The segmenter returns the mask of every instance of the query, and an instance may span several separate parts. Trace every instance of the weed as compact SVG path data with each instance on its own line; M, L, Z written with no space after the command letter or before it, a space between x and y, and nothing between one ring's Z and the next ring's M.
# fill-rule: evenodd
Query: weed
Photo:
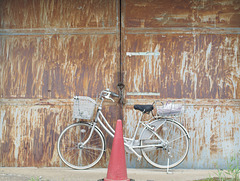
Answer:
M222 169L218 169L218 172L216 174L218 177L220 181L224 181L226 178L224 171Z
M40 175L40 177L35 179L35 178L32 177L30 180L27 181L50 181L47 179L48 180L43 179Z
M231 156L229 161L227 161L227 168L226 170L220 169L219 168L217 173L214 174L218 177L213 177L209 176L209 178L203 179L198 181L240 181L239 175L240 176L239 156L240 152L237 153L232 156Z
M230 158L230 162L226 163L228 164L228 168L225 172L227 175L231 176L232 181L239 181L240 179L239 180L240 170L238 156L239 155L233 154L235 155Z
M30 180L27 181L40 181L39 178L36 179L32 177Z

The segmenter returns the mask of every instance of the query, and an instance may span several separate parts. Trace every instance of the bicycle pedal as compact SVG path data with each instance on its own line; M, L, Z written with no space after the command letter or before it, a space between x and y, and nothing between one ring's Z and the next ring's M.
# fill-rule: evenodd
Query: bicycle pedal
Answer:
M143 156L137 156L137 160L140 161L141 161L142 157Z

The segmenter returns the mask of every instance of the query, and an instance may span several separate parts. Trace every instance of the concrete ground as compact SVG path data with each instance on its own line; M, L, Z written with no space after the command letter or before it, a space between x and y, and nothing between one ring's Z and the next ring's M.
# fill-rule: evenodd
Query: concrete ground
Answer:
M42 168L28 167L0 167L0 181L74 181L97 181L106 178L107 172L107 168L93 168L86 170L75 170L68 168L46 167ZM156 169L137 169L127 168L127 174L128 178L137 181L191 181L206 178L212 177L216 177L217 170L204 170L182 169L171 169L171 173L167 174L166 170Z

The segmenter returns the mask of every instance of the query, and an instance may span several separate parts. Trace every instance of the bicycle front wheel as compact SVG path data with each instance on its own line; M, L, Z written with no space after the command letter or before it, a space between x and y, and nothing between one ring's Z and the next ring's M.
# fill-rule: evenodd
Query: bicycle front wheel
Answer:
M155 167L160 168L172 168L180 164L184 160L187 155L189 147L189 139L188 134L184 128L180 124L176 122L172 119L157 119L151 124L153 128L155 133L154 133L146 128L143 130L142 135L141 145L147 148L142 148L142 153L144 157L149 163ZM155 143L156 146L146 147Z
M87 143L84 146L83 144L89 137L90 133L92 129L92 125L91 124L79 122L80 123L75 123L71 125L64 129L59 138L57 147L58 149L58 153L62 161L68 166L74 169L87 169L93 166L98 163L102 156L104 151L105 145L104 137L103 136L99 129L95 127L93 131L92 135Z

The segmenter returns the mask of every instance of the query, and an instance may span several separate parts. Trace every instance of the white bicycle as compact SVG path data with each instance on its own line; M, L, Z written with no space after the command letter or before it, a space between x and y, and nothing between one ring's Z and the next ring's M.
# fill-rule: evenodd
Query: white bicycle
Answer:
M110 100L114 101L112 97L120 97L116 94L107 89L102 91L99 97L100 101L94 119L90 119L93 115L96 104L94 100L89 97L79 96L74 97L74 105L73 118L75 118L79 121L70 125L63 130L59 137L57 146L59 155L62 161L68 166L74 169L87 169L97 164L103 155L106 147L105 138L102 132L98 126L98 124L113 138L115 131L109 124L102 112L102 107L104 100ZM190 137L186 129L172 117L172 113L167 111L162 105L162 109L158 109L163 112L163 114L159 114L146 121L142 121L143 115L152 112L154 109L154 105L134 105L134 109L138 110L142 112L141 116L136 126L134 134L132 138L128 138L124 137L124 143L126 151L134 153L140 161L143 156L152 166L159 168L165 168L167 169L172 168L178 165L184 160L188 153ZM143 125L138 141L136 138L140 125ZM172 109L177 113L182 110L176 109ZM84 121L84 119L89 119L89 121Z

